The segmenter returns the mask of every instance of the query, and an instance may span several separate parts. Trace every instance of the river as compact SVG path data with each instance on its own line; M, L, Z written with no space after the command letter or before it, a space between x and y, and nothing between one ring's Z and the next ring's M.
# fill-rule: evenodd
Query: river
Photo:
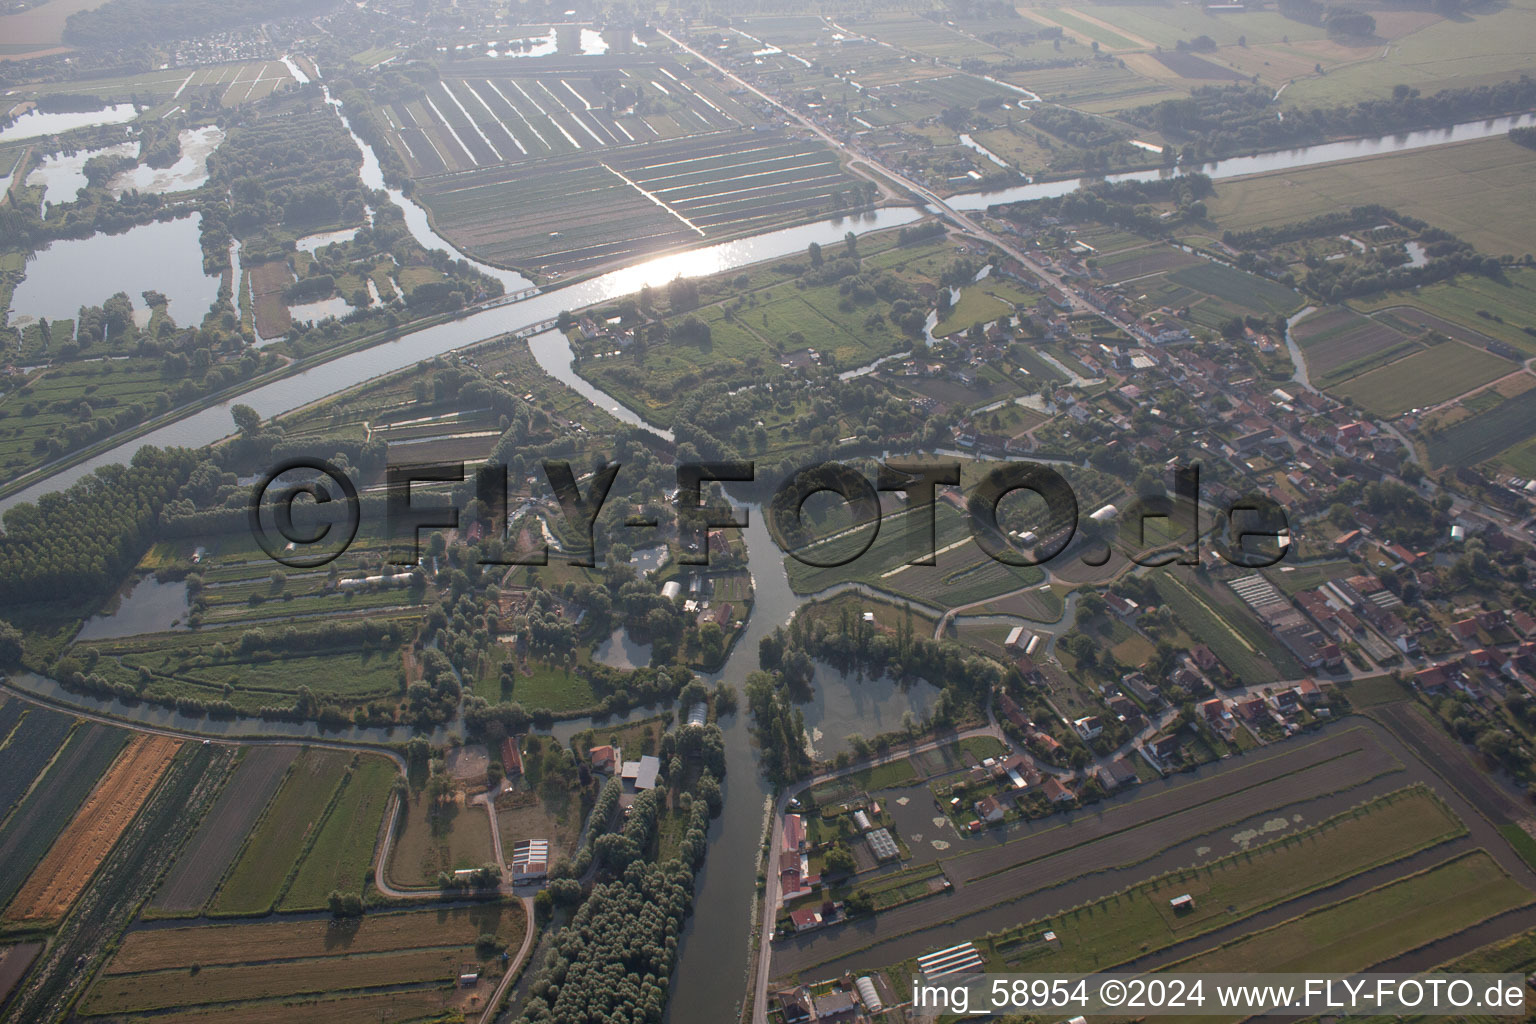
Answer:
M803 251L812 240L824 245L838 242L849 229L858 234L911 223L923 214L913 207L888 209L789 228L664 256L518 301L468 314L461 319L425 328L359 353L344 356L184 418L57 473L0 502L0 511L69 485L102 465L125 462L143 445L201 447L231 433L231 407L238 402L255 408L264 418L279 415L379 376L467 345L553 319L559 312L638 292L643 285L661 286L676 276L704 276ZM1369 139L1349 140L1220 161L1200 166L1199 171L1220 179L1495 136L1517 126L1536 124L1536 114L1523 114ZM642 420L577 376L564 354L569 350L557 339L537 342L534 353L546 371L626 422L647 427L664 438L670 434ZM465 258L433 230L425 210L396 189L386 189L376 155L354 135L363 154L362 179L370 188L384 189L405 212L407 226L422 245ZM1063 195L1081 186L1082 178L953 197L949 204L961 210L981 210L991 205ZM477 268L503 282L510 293L526 290L531 283L515 273L476 263ZM1109 181L1150 180L1172 173L1165 169L1110 176Z
M1208 162L1195 167L1163 168L1110 175L1102 179L1110 182L1151 181L1179 174L1197 172L1218 180L1319 165L1503 135L1511 128L1536 124L1536 112L1465 122L1444 128L1420 130L1379 137L1345 140ZM957 195L946 201L953 209L964 211L980 211L992 205L1059 197L1097 179L1079 178L1030 184L997 191Z
M426 358L553 318L560 312L636 292L643 284L662 285L676 275L705 275L803 251L810 241L833 245L849 228L858 233L911 223L921 211L900 208L786 229L664 257L427 328L251 391L237 399L268 418ZM756 877L771 789L760 774L744 700L741 710L723 718L727 763L722 817L711 826L709 853L695 885L695 911L682 937L666 1019L674 1024L733 1021L748 993L747 974L755 921ZM758 640L788 620L801 601L790 589L781 553L754 508L744 534L755 586L753 611L723 668L707 680L728 682L740 692L747 676L757 668ZM1495 134L1532 117L1481 122L1482 134L1466 134L1466 126L1358 143L1339 143L1216 164L1220 177L1346 159L1348 146L1356 156ZM0 509L68 484L101 465L123 461L144 445L205 445L230 433L232 401L186 418L109 451L0 503ZM575 374L565 340L556 334L535 338L531 348L547 372L622 419L669 437ZM33 676L17 680L23 688L141 721L160 719L183 727L178 714L63 694L54 682ZM959 198L952 204L967 209L1070 192L1079 182L1060 182ZM316 736L317 727L292 723L259 723L244 719L227 727L235 734ZM431 230L424 210L393 190L413 233L439 247L448 245ZM858 681L827 676L821 701L852 701ZM403 738L398 731L352 729L333 735L368 743ZM217 733L221 724L202 719L185 721L184 728ZM507 271L495 272L514 291L528 283ZM573 721L558 730L568 735L589 723ZM365 172L379 168L364 145ZM369 187L383 185L381 175Z

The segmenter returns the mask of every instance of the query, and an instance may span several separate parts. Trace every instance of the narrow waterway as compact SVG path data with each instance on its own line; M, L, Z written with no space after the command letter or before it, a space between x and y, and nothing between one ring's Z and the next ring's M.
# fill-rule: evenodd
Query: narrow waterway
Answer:
M723 786L724 803L721 817L712 825L706 861L696 880L693 915L681 939L666 1017L669 1024L734 1021L749 993L748 976L751 936L756 924L756 883L760 850L773 791L759 771L759 757L750 734L750 718L744 694L744 681L758 666L759 639L787 622L800 602L789 586L781 551L771 537L759 510L751 507L744 535L754 583L754 601L751 616L721 671L707 678L711 685L720 680L733 686L741 698L739 711L720 722L725 734L727 773Z

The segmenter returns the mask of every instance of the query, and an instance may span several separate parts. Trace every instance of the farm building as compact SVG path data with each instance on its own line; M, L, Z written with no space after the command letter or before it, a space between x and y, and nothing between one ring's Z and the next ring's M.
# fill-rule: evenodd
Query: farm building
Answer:
M514 844L512 857L510 863L513 884L526 884L542 880L547 876L549 856L549 845L547 840L537 839L520 841Z
M620 749L610 745L605 744L592 747L589 753L591 765L594 770L612 774L622 762Z
M1192 896L1188 894L1184 894L1173 898L1169 902L1171 908L1176 912L1182 912L1193 910L1195 906Z
M857 979L855 985L860 998L864 1004L867 1011L872 1014L882 1012L883 1004L877 992L872 978L865 976Z
M510 778L521 775L523 770L521 755L516 737L509 737L503 740L501 747L501 755L505 775Z
M895 859L899 854L897 846L888 829L880 828L867 833L865 837L874 856L880 861Z
M984 962L982 957L972 942L966 942L961 944L927 954L917 959L918 970L929 980L961 973L975 973L982 969Z
M636 791L643 791L655 788L660 766L659 758L651 755L644 755L637 761L623 761L621 776L625 784L632 787Z

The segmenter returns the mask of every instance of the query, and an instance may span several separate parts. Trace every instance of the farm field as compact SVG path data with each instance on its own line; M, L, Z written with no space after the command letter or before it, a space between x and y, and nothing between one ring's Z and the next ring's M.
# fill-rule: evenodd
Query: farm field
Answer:
M320 653L278 651L250 656L241 653L238 643L243 630L226 619L219 629L211 626L203 631L205 646L190 649L174 634L161 633L82 643L100 654L97 671L110 680L139 682L139 669L146 669L152 675L143 693L163 701L186 695L201 700L227 700L244 713L254 713L267 706L292 706L301 686L312 688L319 700L349 707L371 701L396 702L400 689L401 662L396 652L337 645ZM221 608L244 611L246 625L261 625L263 620L309 613L340 615L386 604L409 604L407 593L383 591L371 594L320 593L324 579L313 580L309 594L297 587L289 600L274 601L269 605L252 605L249 593L262 597L272 594L267 573L245 584L209 588L209 617L218 619ZM248 566L241 571L248 574L262 569Z
M108 102L134 100L152 107L174 100L182 104L195 96L217 106L230 108L258 100L295 81L287 66L279 60L254 60L237 62L161 69L130 75L92 78L89 93ZM37 94L78 91L79 84L65 81L40 84L28 90Z
M1504 341L1536 356L1536 340L1524 331L1527 326L1536 330L1536 268L1517 267L1506 270L1502 280L1470 275L1461 275L1450 281L1435 283L1410 292L1391 292L1365 300L1353 300L1350 305L1367 312L1405 306L1458 323L1478 332ZM1393 315L1404 316L1409 314L1394 310Z
M180 741L167 737L137 733L131 740L7 908L5 919L20 922L55 921L68 910L146 800L181 747Z
M732 129L675 140L618 146L599 155L578 155L480 169L472 173L424 179L417 193L440 230L460 247L495 262L546 278L577 273L636 255L726 237L851 206L859 186L843 173L834 154L817 142L797 139L781 131Z
M447 984L457 977L462 954L458 950L422 949L375 954L341 959L329 956L312 959L291 959L269 964L199 965L197 972L188 972L185 967L143 974L105 976L85 1000L84 1011L89 1014L139 1012L225 1002L269 995L308 995L430 983Z
M1183 628L1194 638L1207 645L1227 667L1249 682L1271 681L1280 678L1293 678L1301 674L1301 666L1257 622L1235 596L1220 609L1212 608L1212 602L1223 602L1212 590L1188 587L1171 575L1160 582L1159 593Z
M1510 45L1510 41L1530 39L1536 31L1536 5L1529 0L1518 0L1505 5L1481 9L1453 19L1425 18L1420 11L1403 11L1398 15L1406 20L1401 33L1389 32L1392 21L1385 10L1378 12L1378 33L1400 36L1392 44L1389 61L1380 59L1381 45L1366 49L1357 62L1332 68L1322 78L1308 75L1286 90L1282 100L1294 107L1356 102L1362 99L1389 97L1397 84L1420 88L1426 95L1445 88L1468 88L1515 79L1531 70L1528 47Z
M1214 296L1231 305L1259 315L1295 312L1303 303L1301 296L1285 286L1236 269L1209 261L1203 261L1197 265L1176 270L1168 275L1169 280L1202 293Z
M1532 459L1530 444L1536 429L1536 390L1527 390L1515 397L1504 400L1489 410L1462 420L1426 437L1425 443L1433 465L1470 466L1491 459L1497 459L1516 472L1536 476L1536 460Z
M1353 401L1374 414L1390 418L1412 409L1430 406L1446 401L1516 370L1518 366L1503 358L1458 342L1446 342L1350 379L1331 388L1339 396Z
M74 725L74 719L62 713L34 707L14 697L0 702L0 822L17 805L37 777L46 767Z
M1112 967L1344 880L1376 866L1392 862L1465 832L1459 821L1428 790L1412 789L1383 797L1301 832L1244 852L1152 880L1079 909L990 938L987 944L995 962L1008 963L1004 949L1045 929L1056 931L1060 946L1040 948L1027 958L1028 970L1088 971ZM1187 891L1195 896L1196 910L1179 916L1168 905L1168 900Z
M1383 323L1343 307L1334 307L1315 313L1296 324L1291 333L1302 348L1313 384L1324 386L1357 374L1418 346L1405 335Z
M1305 168L1221 182L1207 204L1210 217L1224 229L1236 231L1290 223L1368 203L1378 203L1447 230L1487 253L1520 255L1536 249L1536 212L1522 199L1536 170L1536 152L1499 137L1342 163ZM1499 217L1487 216L1490 209L1500 210Z
M425 798L419 793L414 793L402 811L387 868L388 880L399 887L432 887L436 885L439 873L464 868L478 868L495 862L489 827L489 817L483 807L465 805L456 799L441 809L435 821L429 813Z
M8 904L129 739L129 732L98 724L78 726L56 756L51 766L0 827L0 905Z
M393 1022L435 1018L449 1007L451 994L441 988L427 987L349 996L280 998L242 1002L213 1008L199 1007L187 1010L160 1011L146 1016L117 1019L139 1021L153 1021L157 1024L289 1024L297 1020L322 1020L329 1024L378 1024L381 1020Z
M249 748L207 816L177 858L148 907L149 914L173 916L194 915L205 905L253 826L277 789L300 749L295 746L257 746Z
M1211 13L1198 6L1170 3L1139 5L1094 3L1086 8L1098 20L1106 23L1125 35L1133 35L1147 45L1160 46L1166 50L1173 49L1179 40L1192 40L1202 35L1211 37L1219 46L1235 45L1240 36L1251 46L1279 42L1283 40L1322 39L1325 34L1321 27L1286 18L1272 10L1253 10Z
M1451 934L1494 915L1532 902L1531 893L1516 883L1485 851L1477 850L1430 869L1253 934L1177 964L1179 971L1211 972L1251 970L1257 962L1276 972L1316 970L1351 971L1362 969L1441 936Z
M734 101L693 79L687 70L675 62L628 58L627 67L610 58L600 62L564 61L552 67L528 65L513 72L497 61L468 62L453 67L418 100L389 103L384 111L391 128L391 140L414 176L420 177L489 165L661 140L739 126L746 115Z
M293 762L284 781L262 819L246 841L242 851L207 909L212 916L261 914L270 911L284 891L293 867L315 832L346 770L349 756L337 751L306 750Z
M366 887L382 819L392 785L398 776L394 763L382 757L362 757L345 779L341 793L320 829L310 850L301 861L292 885L279 904L282 911L323 909L332 890L361 893Z
M481 933L492 933L514 940L521 937L523 917L520 903L491 903L464 908L369 913L352 928L336 930L325 920L282 919L177 928L138 929L130 931L105 971L109 975L171 970L195 961L205 965L226 965L248 962L396 951L423 947L472 944Z
M34 374L24 395L21 388L10 391L0 403L5 419L0 424L0 473L11 477L35 466L57 452L49 446L69 426L77 422L79 405L83 402L125 409L138 403L148 409L156 406L157 396L170 387L157 360L131 358L90 363L66 363ZM56 354L46 350L36 326L22 332L28 358L44 361ZM53 336L62 343L67 328L54 322Z

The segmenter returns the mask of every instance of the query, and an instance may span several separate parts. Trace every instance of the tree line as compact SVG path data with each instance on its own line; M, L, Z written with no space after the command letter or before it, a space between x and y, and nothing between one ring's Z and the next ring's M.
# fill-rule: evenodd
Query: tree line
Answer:
M1426 97L1407 85L1396 86L1390 98L1363 100L1353 104L1286 110L1284 119L1277 118L1271 89L1245 84L1197 87L1187 99L1171 99L1129 110L1123 117L1134 124L1157 130L1169 138L1185 142L1179 158L1187 164L1241 153L1313 144L1332 138L1352 136L1371 137L1393 132L1442 126L1472 119L1527 110L1536 105L1536 79L1524 75L1517 81L1439 91Z

